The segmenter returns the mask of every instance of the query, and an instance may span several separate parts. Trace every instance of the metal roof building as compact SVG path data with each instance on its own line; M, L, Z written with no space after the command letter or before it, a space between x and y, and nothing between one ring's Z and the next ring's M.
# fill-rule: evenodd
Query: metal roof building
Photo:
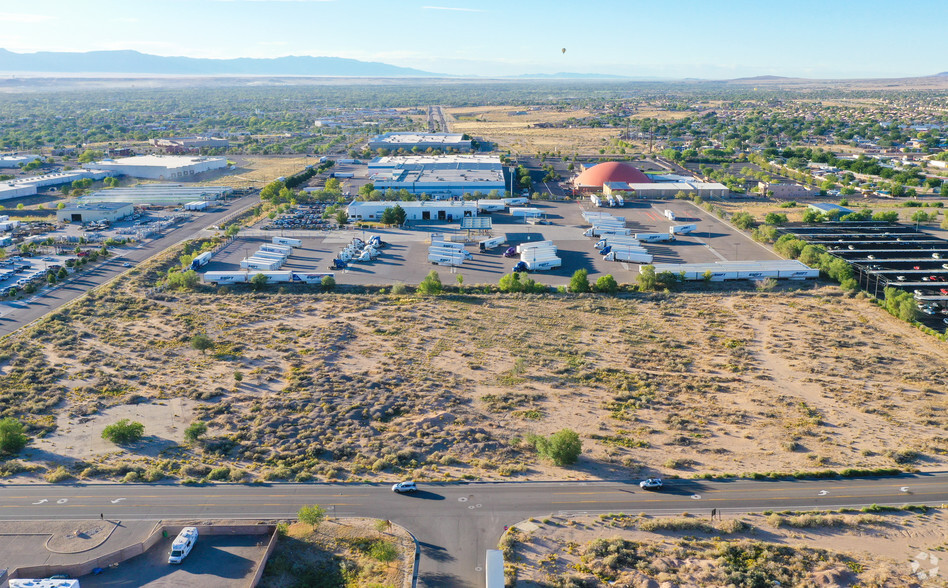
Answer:
M64 208L56 210L57 220L64 222L82 222L107 221L112 222L131 215L134 211L134 206L129 203L111 202L107 203L67 204Z
M413 194L427 194L437 199L455 197L476 192L487 193L493 190L503 192L506 187L501 163L499 157L491 155L450 155L435 157L391 157L377 158L369 164L370 178L377 190L393 189L398 190L404 189Z
M125 202L135 204L165 206L179 205L195 201L218 200L231 192L232 188L224 186L187 186L179 184L145 184L137 186L123 187L101 190L80 198L80 202L84 203L107 202Z
M384 210L398 205L405 210L407 220L417 221L426 220L457 221L466 217L477 216L477 207L476 202L439 201L354 201L348 206L347 211L350 220L356 221L361 220L376 221L380 220Z
M685 280L701 280L705 279L706 274L710 273L711 281L719 281L741 279L761 279L770 278L799 280L819 277L819 269L811 268L796 260L768 260L766 261L730 261L710 263L674 264L654 263L654 268L656 273L667 271L677 275L683 275Z
M0 156L0 168L17 168L21 166L40 159L40 155L28 154L19 154L17 155L12 155Z
M111 171L116 174L139 178L164 180L179 179L214 170L227 168L227 160L223 157L203 157L160 155L145 155L111 160L104 160L82 165L86 169L95 169Z
M402 149L409 151L414 148L425 150L429 148L445 150L450 149L458 151L472 151L472 141L464 139L461 133L427 133L405 132L388 132L372 138L368 143L370 149L384 149L395 150Z

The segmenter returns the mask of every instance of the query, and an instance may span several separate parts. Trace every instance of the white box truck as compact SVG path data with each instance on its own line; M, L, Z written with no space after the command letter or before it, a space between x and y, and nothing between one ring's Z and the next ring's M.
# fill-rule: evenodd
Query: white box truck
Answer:
M488 250L502 245L505 241L505 237L495 237L486 239L479 242L479 247L480 251L484 252Z
M686 235L698 229L696 224L687 224L685 225L674 225L669 228L669 233L673 235Z
M168 561L171 564L180 564L183 560L192 550L198 538L198 531L196 527L184 527L173 541L170 555Z
M635 238L643 242L651 243L655 242L674 241L675 237L668 233L635 233Z
M593 206L597 207L601 207L602 206L602 202L600 198L599 197L595 195L591 195L590 200Z
M671 221L675 221L676 220L676 216L674 212L670 210L666 209L665 211L664 209L664 215L667 219Z

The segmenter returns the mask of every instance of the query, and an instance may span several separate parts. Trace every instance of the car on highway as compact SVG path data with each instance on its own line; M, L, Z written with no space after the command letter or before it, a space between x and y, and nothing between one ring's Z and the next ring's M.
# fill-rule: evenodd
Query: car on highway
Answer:
M663 486L663 481L658 478L650 478L639 483L640 488L647 490L660 490Z
M122 264L123 267L128 268L132 267L132 264L128 262L126 262Z
M413 481L404 481L394 484L392 487L392 491L399 494L404 493L412 493L417 491L417 484Z

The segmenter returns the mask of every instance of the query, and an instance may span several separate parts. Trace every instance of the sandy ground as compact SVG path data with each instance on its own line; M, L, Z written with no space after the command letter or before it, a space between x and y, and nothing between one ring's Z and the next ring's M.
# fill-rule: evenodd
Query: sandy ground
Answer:
M798 585L831 586L946 586L948 579L941 563L948 545L948 517L943 510L930 509L925 513L898 512L894 513L830 515L845 519L862 518L863 522L852 526L799 528L775 527L770 515L735 515L714 524L717 528L710 532L698 530L679 531L663 530L648 532L636 528L649 517L626 516L580 517L567 520L559 518L525 521L516 527L521 533L516 549L517 587L546 586L554 578L562 579L568 576L587 579L589 587L607 585L581 569L583 564L595 568L586 548L593 540L619 538L646 545L662 556L651 559L648 565L622 567L618 584L625 586L685 586L724 585L713 581L713 571L722 569L722 560L707 554L719 553L723 546L762 542L771 549L789 547L796 551L819 550ZM732 519L743 521L748 527L742 532L727 532Z

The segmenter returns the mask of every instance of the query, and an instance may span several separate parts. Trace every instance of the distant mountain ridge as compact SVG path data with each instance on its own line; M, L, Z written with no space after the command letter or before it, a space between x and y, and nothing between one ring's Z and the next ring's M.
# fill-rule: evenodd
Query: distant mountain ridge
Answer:
M400 67L378 62L368 62L351 59L332 57L291 56L275 58L249 58L217 59L157 56L129 50L81 52L42 52L23 54L0 49L0 72L145 74L178 75L284 75L354 77L448 77L444 75L411 68Z

